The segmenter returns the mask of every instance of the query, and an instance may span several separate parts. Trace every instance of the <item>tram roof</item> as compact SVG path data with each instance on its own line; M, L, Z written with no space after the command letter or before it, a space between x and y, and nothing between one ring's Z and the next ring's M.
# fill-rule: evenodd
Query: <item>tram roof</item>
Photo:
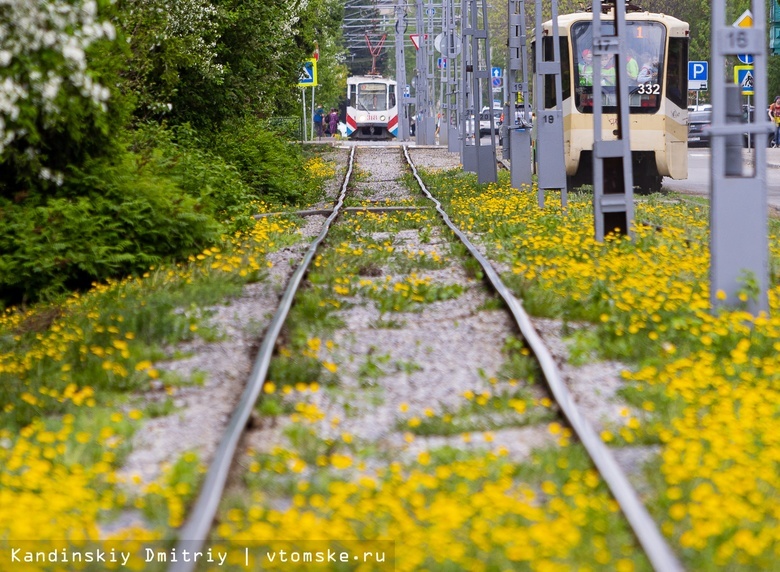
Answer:
M384 77L380 75L354 75L347 78L348 83L352 83L373 82L381 82L396 83L395 79Z
M665 14L646 11L634 11L626 13L626 21L654 21L664 23L669 31L670 36L687 36L689 32L689 24L673 16ZM581 21L589 21L593 19L593 13L589 11L581 11L558 16L559 33L564 33L573 23ZM601 15L601 19L605 21L609 21L614 19L614 12L611 11ZM552 24L552 20L548 20L542 24L544 29L549 30Z

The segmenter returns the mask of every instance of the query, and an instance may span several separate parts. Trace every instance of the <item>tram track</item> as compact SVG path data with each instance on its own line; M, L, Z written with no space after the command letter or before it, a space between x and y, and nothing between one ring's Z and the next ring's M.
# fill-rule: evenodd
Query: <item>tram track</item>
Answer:
M277 310L267 329L243 394L232 415L212 461L198 497L185 524L181 527L178 537L181 539L177 545L177 551L189 550L193 552L199 552L206 539L218 509L222 493L225 487L238 444L260 394L268 372L275 346L300 284L319 246L325 238L331 225L338 215L343 205L354 164L355 148L350 154L345 179L333 210L324 223L322 231L309 246L302 261L293 273L283 294ZM173 572L194 570L194 563L182 561L169 568Z
M535 329L520 303L503 283L495 269L463 232L454 225L438 200L429 193L410 156L408 148L404 147L403 153L408 166L421 189L449 229L461 242L478 263L492 288L503 300L524 340L536 358L550 392L568 423L581 442L621 508L638 540L655 570L671 571L683 569L676 557L661 535L627 478L585 417L578 409L564 384L554 359ZM277 310L268 328L259 350L245 390L229 422L189 517L179 531L177 550L199 551L207 539L218 509L239 442L262 390L282 328L293 304L293 300L320 246L326 239L337 218L345 212L344 205L355 164L355 148L353 148L340 194L320 233L307 250L301 262L290 278ZM173 572L193 571L195 564L181 561L170 567ZM367 209L361 209L354 212L371 212Z

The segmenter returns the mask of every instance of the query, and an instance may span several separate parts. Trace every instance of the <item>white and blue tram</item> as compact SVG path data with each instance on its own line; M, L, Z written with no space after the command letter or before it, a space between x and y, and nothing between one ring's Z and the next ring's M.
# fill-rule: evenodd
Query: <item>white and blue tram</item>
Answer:
M384 78L378 75L352 76L347 79L347 97L349 102L347 106L346 115L347 136L351 139L377 140L397 138L398 132L398 109L397 84L395 80Z

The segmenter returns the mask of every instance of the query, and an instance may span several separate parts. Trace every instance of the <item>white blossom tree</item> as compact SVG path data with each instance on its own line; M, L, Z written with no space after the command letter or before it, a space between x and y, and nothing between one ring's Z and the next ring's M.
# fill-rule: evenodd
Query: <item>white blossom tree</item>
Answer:
M96 116L106 113L106 104L110 97L109 89L96 80L88 65L87 50L98 40L114 40L116 36L114 24L99 17L97 1L90 0L0 0L0 158L7 158L11 145L16 151L15 164L28 163L39 177L61 181L62 174L46 166L46 162L39 157L50 144L42 133L48 131L61 132L72 107L87 108Z

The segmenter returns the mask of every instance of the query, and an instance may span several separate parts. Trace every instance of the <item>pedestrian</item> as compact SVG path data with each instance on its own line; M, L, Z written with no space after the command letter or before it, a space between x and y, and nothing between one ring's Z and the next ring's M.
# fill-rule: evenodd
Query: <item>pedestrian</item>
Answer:
M324 110L321 104L319 104L316 109L313 118L314 125L317 138L321 138L323 133Z
M416 120L414 115L413 114L410 118L410 134L411 136L415 136L416 130Z
M776 147L780 146L780 95L777 95L773 103L769 107L768 114L770 119L773 123L775 128L775 132L774 139L772 142L772 147Z
M637 76L637 82L640 84L644 84L652 81L654 72L651 55L649 53L645 53L642 57L642 66Z
M331 108L330 114L329 112L328 117L329 130L332 137L335 137L338 132L338 124L339 120L338 113L335 108Z

